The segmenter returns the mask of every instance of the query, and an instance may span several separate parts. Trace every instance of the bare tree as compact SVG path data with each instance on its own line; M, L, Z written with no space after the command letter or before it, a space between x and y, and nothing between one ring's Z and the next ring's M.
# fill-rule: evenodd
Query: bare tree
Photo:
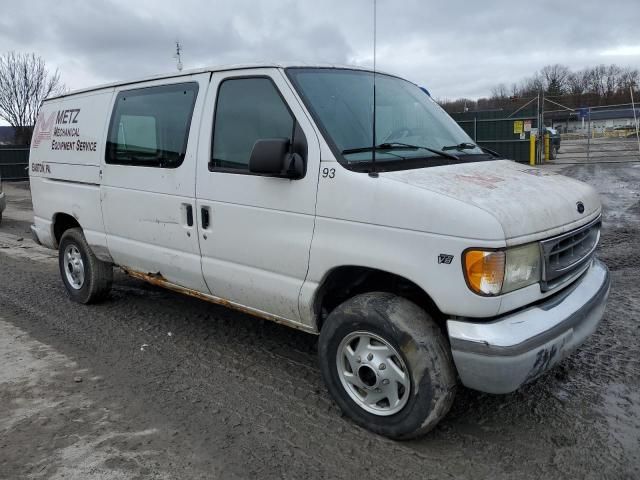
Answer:
M32 54L10 52L0 56L0 116L17 130L17 143L30 143L31 135L42 103L47 97L64 92L65 88L61 82L58 70L52 73L48 71L42 58Z
M535 73L533 76L522 81L520 88L521 94L522 96L531 97L536 96L540 91L544 89L544 80L540 73Z
M508 89L507 87L503 82L495 87L493 87L491 92L492 98L497 99L504 99L508 97Z
M457 112L462 111L465 104L469 110L495 109L500 108L510 110L516 108L515 103L528 100L537 96L539 92L544 91L547 96L555 97L564 105L575 108L591 105L610 105L629 102L630 88L636 90L640 85L640 71L636 68L614 65L599 65L572 72L566 65L559 64L545 66L531 76L509 86L502 84L498 84L492 88L490 97L478 99L474 102L463 99L444 100L443 105L448 111Z
M640 71L637 69L632 69L631 67L627 67L622 69L619 75L617 89L618 87L618 94L625 95L628 93L630 88L637 88L640 83Z
M606 101L610 101L615 94L618 86L620 74L622 73L622 69L618 66L613 64L608 67L606 71L605 82L605 97Z
M462 98L451 100L445 98L435 100L449 112L452 113L464 112L470 110L476 110L476 101L472 99Z
M542 68L539 75L543 78L546 93L551 96L558 96L563 94L567 89L567 80L570 73L568 66L558 64L548 65Z
M590 69L588 75L588 93L595 94L598 98L602 98L605 96L606 88L606 82L607 70L606 65L602 64L597 66Z
M569 94L576 96L583 95L581 94L585 93L588 87L589 78L589 74L587 70L580 70L582 71L574 72L570 73L567 79L567 89Z

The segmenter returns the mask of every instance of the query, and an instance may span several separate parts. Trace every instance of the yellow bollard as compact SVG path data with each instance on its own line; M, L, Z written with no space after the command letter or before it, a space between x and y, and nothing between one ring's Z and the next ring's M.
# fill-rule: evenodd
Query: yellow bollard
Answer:
M535 157L536 149L536 135L532 133L530 135L530 165L535 165L535 161L536 161Z
M550 135L545 133L544 138L544 157L545 161L549 161L550 159Z

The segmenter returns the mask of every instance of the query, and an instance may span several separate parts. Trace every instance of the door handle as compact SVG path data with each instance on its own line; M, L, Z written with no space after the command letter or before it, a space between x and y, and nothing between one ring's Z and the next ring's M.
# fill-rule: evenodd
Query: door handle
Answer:
M207 207L202 207L201 210L201 216L202 228L206 230L207 229L209 228L210 224L210 217L209 208Z
M194 223L193 218L193 209L191 205L186 205L186 212L187 226L192 227Z

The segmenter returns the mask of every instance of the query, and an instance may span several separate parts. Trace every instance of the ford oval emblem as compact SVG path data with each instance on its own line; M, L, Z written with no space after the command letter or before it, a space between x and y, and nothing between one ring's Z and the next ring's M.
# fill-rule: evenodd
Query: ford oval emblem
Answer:
M579 200L576 204L577 210L580 214L584 213L585 208L583 203L580 201Z

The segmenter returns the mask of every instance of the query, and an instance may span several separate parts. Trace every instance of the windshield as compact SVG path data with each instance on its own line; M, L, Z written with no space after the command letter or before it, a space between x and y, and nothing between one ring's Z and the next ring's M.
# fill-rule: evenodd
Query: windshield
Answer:
M440 106L428 95L414 84L399 78L383 74L376 74L376 128L375 143L372 135L373 113L373 73L368 71L322 68L290 68L286 71L325 135L339 161L351 168L359 163L371 164L373 147L376 144L375 154L376 164L407 163L416 164L416 160L422 159L422 166L427 166L436 159L452 162L460 157L477 156L485 159L486 155Z

